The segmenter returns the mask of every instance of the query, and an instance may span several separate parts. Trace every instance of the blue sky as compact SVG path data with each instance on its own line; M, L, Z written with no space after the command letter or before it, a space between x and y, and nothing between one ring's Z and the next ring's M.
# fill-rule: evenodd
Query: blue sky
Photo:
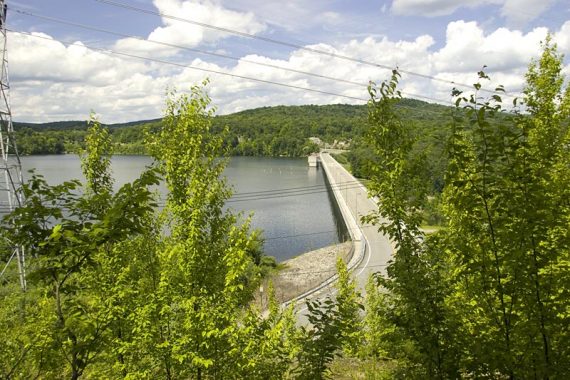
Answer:
M366 98L366 88L304 75L300 71L362 83L387 79L386 70L220 32L91 0L9 0L8 29L34 34L8 33L13 119L21 121L44 121L85 119L91 110L98 112L104 122L118 122L159 117L163 110L165 89L175 87L182 92L208 75L211 80L209 91L220 113L226 113L263 106L282 104L358 103L360 101L340 96ZM546 0L400 0L379 1L315 0L309 1L243 0L111 0L123 4L284 41L426 75L463 83L473 83L476 71L485 64L494 81L490 86L500 83L513 90L522 89L527 62L540 53L540 44L549 29L563 54L570 55L570 5L566 1ZM84 46L102 48L170 62L330 92L338 96L290 89L139 59L130 59L90 49ZM426 96L448 102L451 85L412 75L403 75L402 88L406 93ZM138 36L144 40L133 40L71 26L23 14L18 11L65 20L123 34ZM181 47L195 48L237 57L239 61L188 52L183 49L150 43L144 39L162 42ZM250 64L249 60L297 70L296 73Z

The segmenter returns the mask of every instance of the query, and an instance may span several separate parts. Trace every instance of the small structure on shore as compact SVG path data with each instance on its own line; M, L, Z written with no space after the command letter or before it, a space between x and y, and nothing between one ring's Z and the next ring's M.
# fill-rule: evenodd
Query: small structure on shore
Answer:
M308 161L309 167L317 167L318 165L319 159L319 155L315 153L312 154L308 156Z

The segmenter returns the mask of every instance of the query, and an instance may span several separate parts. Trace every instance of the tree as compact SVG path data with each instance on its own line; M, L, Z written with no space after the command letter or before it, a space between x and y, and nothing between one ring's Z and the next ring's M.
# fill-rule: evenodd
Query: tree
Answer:
M231 346L232 337L239 329L239 322L245 306L252 298L252 290L255 283L255 267L250 253L256 252L257 236L249 233L249 221L238 225L237 216L224 209L224 203L231 193L223 176L226 160L222 157L223 137L212 133L211 120L214 110L209 107L210 100L201 86L194 86L189 96L172 94L167 102L165 116L161 129L149 137L149 149L155 158L169 190L163 220L167 221L167 232L159 242L160 277L157 292L158 304L151 314L155 337L150 341L159 348L164 378L183 377L194 377L199 379L205 376L219 377L231 373L232 363L227 360L235 348Z
M110 160L112 153L112 148L111 141L108 130L100 125L93 113L90 118L90 125L85 138L86 149L82 151L81 158L81 164L83 173L86 180L86 190L89 195L94 195L111 192L113 183L112 174L110 168Z
M82 166L87 180L84 186L77 180L50 187L41 176L35 176L24 186L25 204L5 218L6 235L14 238L8 244L23 244L30 250L29 291L25 293L11 292L8 287L1 287L2 303L17 308L18 314L0 311L1 336L5 343L0 350L1 375L8 378L27 378L31 373L41 377L100 378L204 378L235 377L237 373L258 378L280 378L288 371L298 348L293 310L280 312L274 302L268 319L264 319L249 305L263 267L270 264L263 255L259 231L250 231L248 219L239 224L239 216L225 210L224 203L231 193L222 176L226 160L220 157L223 153L223 136L212 133L209 100L202 87L195 86L190 95L169 98L164 124L150 131L149 144L156 160L155 167L145 171L138 180L113 192L110 171L111 144L108 133L95 121L88 130ZM157 205L151 187L158 184L159 173L163 176L169 191L164 212L155 214Z
M104 157L105 151L100 149L96 135L101 133L96 123L90 132L93 138L87 143L87 157L84 166L85 172L95 174L91 177L87 174L89 191L83 194L79 191L80 181L71 181L55 186L49 186L41 176L35 175L23 187L24 205L5 217L4 222L14 243L26 247L29 259L28 268L30 291L20 297L23 303L21 324L14 326L14 332L27 334L18 366L12 372L51 377L64 375L77 380L95 362L103 343L105 334L112 321L104 303L100 302L98 284L92 280L100 268L99 257L108 255L118 245L144 232L147 228L145 215L152 211L152 194L148 187L158 182L153 172L146 172L132 184L124 185L116 194L111 194L106 174L108 167ZM26 307L25 302L35 302L38 306Z
M370 85L369 120L368 136L376 164L370 166L369 194L378 200L378 211L363 218L364 222L372 222L395 243L394 257L387 268L387 275L375 277L384 294L371 293L373 309L368 313L379 313L382 323L373 317L367 317L368 322L385 330L374 332L368 327L368 341L377 343L380 335L397 343L391 346L377 346L369 352L377 356L386 354L390 357L398 359L399 367L409 376L417 377L444 378L457 376L457 364L458 352L445 343L453 339L454 328L452 320L448 320L445 299L447 294L446 265L440 262L441 258L439 240L424 236L418 227L422 221L422 210L427 201L427 195L431 184L422 164L425 158L418 150L413 126L402 121L394 109L400 98L397 88L399 73L394 71L390 81L382 83L380 87Z
M354 280L351 276L343 259L339 257L336 265L338 276L338 282L336 283L337 293L335 298L339 321L337 327L341 336L343 353L348 356L356 356L362 343L362 320L361 313L364 309L362 302L360 293L356 290L356 284Z
M449 245L455 267L456 287L452 301L456 306L467 336L465 342L474 355L467 357L466 365L474 374L500 373L511 378L532 375L536 378L563 378L568 376L567 333L562 326L568 323L567 315L558 312L568 306L568 298L561 297L567 286L561 278L567 276L568 250L568 189L570 174L568 154L568 125L570 98L568 89L563 90L562 59L547 36L541 59L530 63L524 100L527 113L516 113L511 117L497 120L502 107L502 96L494 95L488 100L473 96L467 98L458 93L458 104L465 104L467 123L456 122L451 142L450 163L444 201L450 222ZM486 73L480 72L480 79L487 79ZM475 84L476 91L482 85ZM459 305L466 305L459 311Z
M306 304L308 312L307 318L309 322L308 326L302 326L297 339L301 348L297 354L298 363L294 370L297 378L306 379L322 379L331 373L330 366L334 359L343 355L350 356L355 356L362 341L362 324L360 312L363 308L354 280L352 279L342 258L338 258L337 263L338 282L336 283L337 293L335 297L328 296L324 299L307 300Z
M375 355L387 355L397 362L394 372L417 378L497 377L514 378L566 378L569 372L568 351L568 314L560 311L568 309L568 200L570 180L569 143L570 91L563 88L561 58L547 37L541 58L529 66L523 111L509 113L503 109L500 86L488 100L478 94L488 76L481 70L474 94L466 95L454 89L457 108L451 124L448 145L448 163L441 203L449 225L431 236L422 236L418 230L419 213L423 199L422 174L416 170L413 139L391 109L396 91L397 75L379 89L381 96L377 102L372 90L371 135L379 165L373 172L370 189L380 200L378 213L366 219L377 222L396 244L395 257L378 281L385 293L371 292L370 304L377 316L368 316L366 322L381 329L375 333L369 326L366 335L373 344ZM391 344L379 343L383 339Z
M243 319L242 326L234 337L235 341L231 343L235 348L236 355L232 357L233 361L231 371L231 375L235 378L262 379L279 379L288 378L296 356L300 350L299 337L294 310L295 305L291 304L286 310L280 310L281 306L276 301L272 284L270 282L268 291L269 297L269 303L268 314L264 317L262 313L254 308L250 308Z

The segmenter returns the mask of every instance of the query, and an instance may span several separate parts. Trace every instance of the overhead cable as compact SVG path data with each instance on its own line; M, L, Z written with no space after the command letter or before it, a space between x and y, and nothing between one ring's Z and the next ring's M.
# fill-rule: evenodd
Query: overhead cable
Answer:
M349 185L360 184L360 181L356 180L352 180L350 181L346 181L338 182L334 185L328 185L325 183L316 185L297 187L278 189L274 189L258 191L246 192L237 192L233 195L234 197L238 196L240 197L254 195L262 195L269 194L295 192L297 191L312 190L316 188L321 188L325 187L330 188L341 188L342 186Z
M10 29L6 29L7 31L43 40L65 44L69 46L77 46L104 53L114 55L137 59L184 68L243 79L261 83L273 85L299 90L303 90L311 92L340 97L367 103L369 99L362 98L354 96L346 95L328 91L295 85L239 75L217 70L203 68L185 64L153 58L141 56L129 53L87 45L79 42L69 42L56 39L27 32ZM442 112L430 110L422 110L421 113L429 113L440 116ZM408 109L413 108L402 104L393 104L397 108ZM429 99L442 103L446 103L450 100L445 101L433 98Z
M84 24L38 14L12 7L13 11L20 14L53 22L67 25L89 30L108 34L124 38L132 39L143 42L192 52L236 61L280 70L338 82L352 85L360 87L367 88L370 83L366 83L314 73L273 64L232 56L225 54L174 44L162 41L147 39L140 36L131 35ZM409 97L424 99L439 103L450 103L449 99L446 101L422 95L400 91L400 93Z
M226 76L268 84L295 89L339 97L366 102L368 101L368 99L322 90L274 81L256 78L230 73L223 71L204 68L191 65L173 62L155 58L146 57L120 51L95 47L76 42L64 42L60 40L21 31L11 29L7 29L8 31L49 41L75 46L83 47L92 50L124 57L147 60L147 61L170 65L206 72L214 74Z
M93 1L129 10L165 18L194 25L244 37L258 40L309 52L370 66L384 69L392 71L395 67L362 59L356 58L319 49L308 47L308 43L303 45L271 38L210 24L176 16L157 11L150 10L112 0L95 0ZM426 79L439 82L472 89L474 85L454 81L449 79L436 77L432 75L424 74L405 69L400 68L396 69L401 73ZM491 93L498 93L495 91L481 88L479 91ZM507 95L502 92L501 94Z
M314 189L316 190L310 190L302 191L295 193L280 193L264 195L247 197L243 197L235 199L230 198L225 203L231 203L249 201L253 201L280 198L287 197L304 195L308 195L326 192L330 191L330 189L324 189L320 190ZM359 184L351 185L337 189L341 191L344 190L357 189L362 186Z
M273 193L238 197L232 197L225 201L225 203L234 203L252 201L256 201L272 199L280 198L295 197L317 194L328 192L332 189L327 188L325 189L309 189L292 193L283 193L277 192ZM336 188L340 191L362 188L360 182L355 184ZM158 205L160 206L164 206L166 202L159 202Z

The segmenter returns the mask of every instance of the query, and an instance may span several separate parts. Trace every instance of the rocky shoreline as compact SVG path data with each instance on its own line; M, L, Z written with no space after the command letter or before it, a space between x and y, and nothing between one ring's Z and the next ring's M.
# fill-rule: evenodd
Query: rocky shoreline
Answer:
M336 265L337 257L341 256L346 263L350 262L352 251L352 241L329 246L305 253L280 264L282 269L273 274L264 280L257 297L258 304L262 310L266 308L267 304L267 291L269 282L272 281L276 298L279 304L286 302L316 287L324 282L331 277L336 274Z

